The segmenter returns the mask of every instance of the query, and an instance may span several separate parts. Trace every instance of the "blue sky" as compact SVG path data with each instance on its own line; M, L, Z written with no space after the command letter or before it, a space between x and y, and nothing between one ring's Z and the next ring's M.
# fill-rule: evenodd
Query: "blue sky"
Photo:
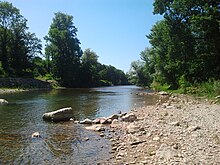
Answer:
M82 50L89 48L96 52L99 57L99 62L104 64L111 65L126 72L129 70L131 62L139 59L139 54L146 47L150 47L146 34L150 33L151 27L162 17L152 14L153 8L153 0L7 0L19 9L21 13L28 21L29 31L34 33L42 40L44 45L43 37L47 34L51 23L55 13L59 11L74 16L74 24L78 30L77 36L81 43Z

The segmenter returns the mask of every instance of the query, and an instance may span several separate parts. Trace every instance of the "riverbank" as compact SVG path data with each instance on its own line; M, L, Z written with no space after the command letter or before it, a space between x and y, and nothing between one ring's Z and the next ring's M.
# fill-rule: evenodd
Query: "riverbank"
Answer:
M161 96L156 105L139 108L132 111L137 117L137 121L131 122L120 122L118 125L111 128L113 133L110 141L112 141L112 158L102 164L148 164L152 165L165 164L220 164L220 117L220 105L211 102L206 100L198 99L184 95L172 95L170 96Z
M31 78L0 78L0 94L11 93L21 92L26 91L32 90L47 89L52 89L52 86L50 82L43 81Z

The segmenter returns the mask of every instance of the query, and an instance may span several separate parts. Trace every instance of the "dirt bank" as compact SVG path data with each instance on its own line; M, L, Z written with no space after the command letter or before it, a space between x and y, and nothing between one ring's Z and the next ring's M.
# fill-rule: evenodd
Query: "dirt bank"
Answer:
M152 165L165 164L215 164L220 164L220 105L215 104L202 100L182 95L173 95L171 96L161 96L162 98L158 100L158 104L154 106L148 106L133 110L133 112L138 118L138 120L133 122L122 122L116 126L113 130L112 138L110 139L112 142L112 158L102 164L148 164ZM164 102L161 100L167 100Z

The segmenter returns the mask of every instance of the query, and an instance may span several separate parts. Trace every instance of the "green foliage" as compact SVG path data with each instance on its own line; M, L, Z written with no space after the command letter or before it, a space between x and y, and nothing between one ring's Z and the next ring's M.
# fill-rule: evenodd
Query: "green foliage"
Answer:
M98 56L95 52L90 49L85 49L84 53L83 51L81 66L81 72L80 76L81 82L81 86L86 87L98 86L97 85L98 81L99 83L98 71L98 67L100 64L98 62Z
M50 60L51 57L51 69L52 73L62 86L70 87L74 87L79 86L79 80L78 82L80 70L80 58L82 55L82 51L80 47L80 43L78 39L76 34L77 30L73 23L73 17L69 15L59 12L55 13L55 17L54 17L47 36L46 35L45 39L47 42L46 48L45 49L45 53Z
M27 21L20 13L19 9L15 8L11 3L0 1L0 78L15 77L34 77L38 79L51 82L56 87L60 85L66 87L92 87L96 86L119 85L128 83L127 78L123 71L119 70L112 66L103 65L98 62L98 55L90 49L86 49L83 53L80 47L80 43L77 37L77 29L74 25L73 20L73 16L65 14L61 12L55 13L55 15L50 26L48 34L45 38L46 42L45 55L43 58L36 55L41 54L41 47L40 40L32 33L28 32Z
M220 3L213 0L209 1L203 1L197 0L193 1L179 0L174 1L172 0L164 2L165 1L155 0L154 5L154 14L164 14L164 20L160 23L161 27L157 25L152 29L152 33L148 36L154 49L159 50L159 62L165 69L158 68L166 79L165 81L172 85L175 88L181 87L178 84L178 80L183 76L189 83L201 82L206 81L211 78L220 79L220 50L218 45L220 45L220 32L219 25L220 21L219 8ZM163 60L164 63L160 62Z
M147 37L152 46L141 53L141 59L144 61L134 69L134 63L132 63L134 82L139 85L141 81L145 86L152 82L151 86L157 90L177 90L182 93L205 93L209 95L215 95L218 90L213 88L217 86L216 83L220 78L220 27L220 17L219 10L220 2L214 0L206 1L196 0L192 1L184 0L166 0L168 1L154 0L154 14L158 14L163 15L164 19L158 22L152 27L151 32ZM143 76L138 76L140 72ZM214 81L209 81L211 79Z
M110 82L110 84L115 85L127 85L128 83L127 77L126 76L124 72L110 65L109 66L105 65L102 65L102 66L99 71L99 74L100 80L104 80L108 82Z
M197 84L197 90L196 94L200 96L209 96L207 97L212 98L216 96L220 95L220 81L212 80L210 79L209 81L201 83L202 84Z
M0 55L0 59L2 71L1 73L5 77L29 77L33 75L32 72L33 70L32 61L34 57L37 54L41 52L41 47L40 40L36 37L34 33L28 32L27 21L20 13L21 12L10 3L6 2L0 2Z

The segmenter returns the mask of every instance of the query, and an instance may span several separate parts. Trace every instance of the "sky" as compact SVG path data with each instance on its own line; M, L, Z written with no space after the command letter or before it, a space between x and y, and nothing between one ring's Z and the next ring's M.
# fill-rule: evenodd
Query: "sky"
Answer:
M117 68L127 72L129 71L131 62L140 59L140 52L150 45L146 35L149 34L152 27L157 21L161 19L161 16L157 15L153 15L153 0L6 0L12 3L16 8L20 9L20 13L28 20L29 31L36 34L36 35L42 42L43 46L45 45L44 36L48 35L49 28L55 13L59 11L74 17L73 21L78 30L77 37L80 41L82 50L89 48L95 52L99 57L99 62L103 64L115 66Z

